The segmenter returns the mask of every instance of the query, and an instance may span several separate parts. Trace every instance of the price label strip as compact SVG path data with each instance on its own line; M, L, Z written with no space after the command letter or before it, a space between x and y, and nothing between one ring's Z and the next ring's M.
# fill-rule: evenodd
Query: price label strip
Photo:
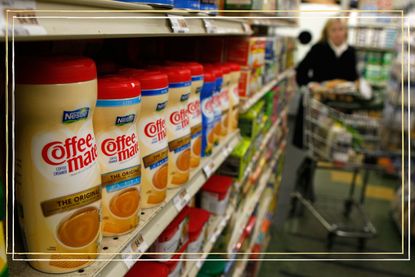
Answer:
M180 193L173 198L173 202L175 207L176 207L177 211L181 211L184 207L190 200L190 195L185 188Z
M4 36L6 33L6 22L8 19L7 26L9 30L9 36L12 37L13 27L13 21L14 23L14 34L18 36L43 35L47 33L44 27L39 24L35 11L36 7L36 0L0 0L0 31Z
M214 173L215 165L214 161L212 159L207 165L203 167L203 171L206 177L206 178L210 178L213 173Z
M207 33L211 34L218 33L218 29L217 27L212 20L204 18L203 20L205 28Z
M242 28L244 31L244 33L250 34L252 32L251 28L248 24L244 22L243 24L242 22Z
M172 29L173 33L189 33L190 30L188 25L184 17L175 15L167 15L168 19L169 19L170 25Z
M131 268L144 252L148 249L148 245L144 240L141 234L140 234L126 247L121 255L121 257L128 268L129 269Z
M204 262L204 258L203 260L198 260L195 266L196 266L196 268L200 269L202 266Z

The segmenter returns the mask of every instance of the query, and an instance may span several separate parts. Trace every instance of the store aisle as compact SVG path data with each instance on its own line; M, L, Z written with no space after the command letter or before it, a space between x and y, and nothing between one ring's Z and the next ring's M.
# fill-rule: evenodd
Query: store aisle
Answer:
M293 188L295 180L296 169L304 156L304 152L288 144L278 207L271 231L271 239L266 252L292 253L297 252L326 252L326 231L307 210L302 217L292 218L288 217L289 205L288 195ZM335 262L273 261L271 262L263 262L259 277L278 276L320 276L334 276L338 277L361 276L377 277L384 276L412 276L415 269L415 264L407 262ZM366 201L366 211L378 231L378 236L368 241L365 251L371 252L399 252L401 245L401 237L389 213L385 212L390 210L391 200L395 190L399 184L399 180L391 179L374 173L370 175ZM315 177L317 199L322 203L328 205L325 201L324 195L328 193L337 195L342 199L346 198L351 178L351 173L318 170ZM335 241L332 251L341 252L357 252L357 241L352 239L340 238ZM300 259L315 258L329 258L330 256L307 255L301 254L296 256L278 254L267 258L296 258ZM329 209L333 214L340 213L341 203L337 209ZM293 123L293 118L290 118L290 138L292 137Z

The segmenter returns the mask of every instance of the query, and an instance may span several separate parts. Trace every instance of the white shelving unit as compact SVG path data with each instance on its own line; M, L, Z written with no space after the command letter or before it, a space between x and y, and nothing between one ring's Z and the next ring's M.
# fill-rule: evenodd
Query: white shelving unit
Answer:
M106 0L44 0L36 2L32 9L21 11L11 10L8 15L9 21L9 40L13 39L11 30L14 18L15 41L57 40L65 39L141 37L179 36L222 35L230 36L235 35L249 35L253 32L245 19L214 16L181 10L167 9L156 9L147 5ZM171 27L179 22L175 21L179 16L181 24L185 24L179 30L175 30ZM30 24L26 23L30 19Z
M240 140L239 130L228 136L221 145L217 147L211 157L204 158L201 165L192 175L187 185L177 189L169 190L165 201L161 206L143 210L140 220L140 225L136 230L127 235L115 238L104 238L101 245L103 250L96 262L80 271L66 274L60 274L60 276L122 276L127 273L131 264L131 260L135 260L139 258L157 238L160 234L175 217L189 200L196 194L207 180L216 170L220 166ZM43 276L47 275L33 269L25 262L10 262L10 271L15 276ZM131 253L131 244L139 245L139 249L136 253ZM124 253L122 256L116 253Z
M281 153L281 147L275 156L266 168L257 184L256 183L257 188L256 188L254 193L247 199L244 205L241 210L241 217L239 217L236 223L234 228L235 232L233 233L229 243L228 252L232 254L234 247L235 249L236 244L241 236L245 226L247 225L248 221L254 210L259 200L262 193L265 189L269 179L272 173L272 170L278 160ZM240 258L240 256L236 254L238 256L235 258Z
M44 41L78 39L178 36L242 36L253 34L250 24L272 26L292 25L296 22L279 19L245 19L237 17L210 16L206 13L156 8L148 5L107 0L26 0L29 6L6 13L4 8L2 12L10 19L16 16L15 20L8 22L8 41ZM186 204L200 189L207 180L226 159L240 140L240 135L238 130L228 136L214 151L212 156L203 159L200 167L193 171L188 183L181 188L169 190L165 201L160 206L142 211L138 228L127 235L111 238L104 238L101 244L101 253L95 263L81 270L58 276L123 276L140 256L144 253ZM211 223L210 237L203 249L204 254L198 262L189 263L184 276L195 276L235 210L234 206L230 205L224 217L215 217ZM14 256L21 261L14 261L10 255L9 268L11 275L42 277L52 275L39 272L29 266L22 256ZM246 212L251 215L265 187L273 166L277 160L273 160L270 167L265 168L255 192L247 201ZM295 72L291 69L284 72L274 80L266 85L261 91L241 107L241 112L248 110L271 89L277 84ZM278 136L280 120L274 124L266 135L252 162L256 163L272 136ZM0 25L0 40L5 40L6 25ZM172 28L179 23L184 24L184 28ZM131 245L138 245L138 249L132 252ZM245 225L249 217L242 216ZM14 38L11 31L14 27ZM240 227L244 226L242 221Z
M296 72L292 69L289 69L283 72L276 78L263 86L260 91L256 93L242 104L240 108L240 113L243 113L247 111L256 103L267 93L279 83L285 79L291 77Z

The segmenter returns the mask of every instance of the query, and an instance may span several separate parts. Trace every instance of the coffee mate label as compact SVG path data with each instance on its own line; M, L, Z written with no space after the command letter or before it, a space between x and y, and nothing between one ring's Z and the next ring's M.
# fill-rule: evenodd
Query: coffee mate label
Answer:
M191 82L183 82L179 83L174 83L169 85L169 105L167 109L167 121L166 125L168 141L168 146L169 150L168 155L168 176L169 180L168 182L170 189L184 184L189 180L190 156L190 143L191 139L190 132L190 121L187 106L191 91Z
M218 145L222 133L221 129L222 123L222 118L221 99L220 100L221 84L219 88L218 89L218 85L216 85L216 89L213 93L213 99L214 119L214 145Z
M202 143L201 156L203 157L211 155L214 141L214 129L215 119L214 106L214 102L212 94L212 89L213 91L215 85L212 81L211 83L204 83L201 99L202 126Z
M96 259L101 238L101 181L98 160L98 148L92 126L92 120L96 99L96 80L73 84L57 85L16 85L16 194L18 215L22 228L26 252L48 253L46 254L28 254L29 259L52 259L48 261L31 261L32 266L44 272L59 273L72 271L86 266L90 261L84 259Z
M168 180L168 152L167 145L166 114L166 110L168 98L168 87L152 90L141 90L142 102L140 119L138 123L139 144L142 158L141 169L142 180L141 187L141 208L147 208L152 207L160 204L165 199Z
M190 122L191 144L190 148L191 150L190 164L190 168L195 168L199 166L201 157L201 150L202 144L201 140L202 130L202 123L200 103L200 95L201 89L203 85L203 76L193 76L192 79L191 92L187 107Z
M98 143L99 161L101 172L102 183L103 231L103 235L117 235L126 233L132 230L137 226L139 219L140 186L141 182L141 161L138 138L136 119L139 114L141 96L136 98L116 100L98 100L94 116L94 127Z

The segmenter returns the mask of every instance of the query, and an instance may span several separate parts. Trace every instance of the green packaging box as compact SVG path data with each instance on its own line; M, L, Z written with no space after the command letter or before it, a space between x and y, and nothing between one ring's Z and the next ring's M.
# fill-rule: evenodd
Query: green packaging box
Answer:
M254 139L259 133L263 127L264 107L264 101L260 101L252 107L248 111L243 114L240 115L239 120L239 124L240 132L243 137L251 138Z

